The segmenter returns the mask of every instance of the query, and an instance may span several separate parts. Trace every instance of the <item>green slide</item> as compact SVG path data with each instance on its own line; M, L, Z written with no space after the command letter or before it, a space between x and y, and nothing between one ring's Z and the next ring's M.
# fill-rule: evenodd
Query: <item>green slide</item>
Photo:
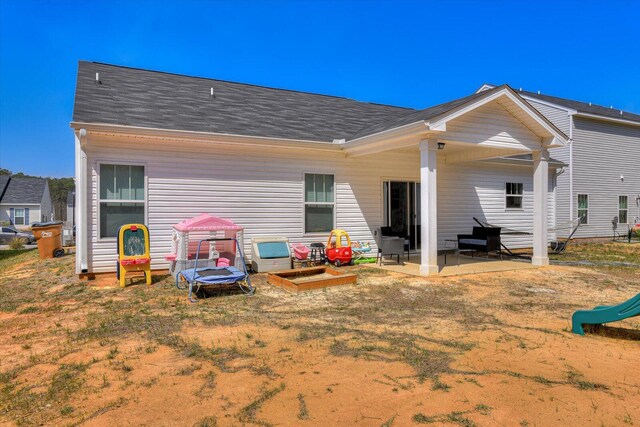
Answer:
M596 307L592 310L585 310L577 311L573 314L572 321L572 331L577 334L584 335L583 324L600 324L618 321L637 316L640 316L640 294L623 303L615 306L600 306Z

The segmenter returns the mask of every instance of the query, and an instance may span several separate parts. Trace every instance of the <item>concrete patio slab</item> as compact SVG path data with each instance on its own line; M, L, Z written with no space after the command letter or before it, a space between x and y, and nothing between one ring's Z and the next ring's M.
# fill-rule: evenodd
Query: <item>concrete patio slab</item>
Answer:
M474 257L459 255L459 266L457 257L453 255L449 255L445 266L444 256L438 256L439 271L438 276L442 277L494 272L519 270L537 268L526 260L502 260L490 258ZM377 264L374 266L388 270L416 276L420 275L420 254L412 254L409 259L404 258L404 264L400 265L389 259L385 259L386 263L381 266Z

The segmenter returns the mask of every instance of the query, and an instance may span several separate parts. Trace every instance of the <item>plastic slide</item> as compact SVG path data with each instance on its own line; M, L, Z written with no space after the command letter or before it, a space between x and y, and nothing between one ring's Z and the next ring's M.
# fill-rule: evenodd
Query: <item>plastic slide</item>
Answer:
M584 335L583 324L600 324L618 321L633 317L640 316L640 294L637 294L636 296L621 304L614 306L600 306L596 307L592 310L585 310L577 311L573 314L572 321L572 331L577 334Z

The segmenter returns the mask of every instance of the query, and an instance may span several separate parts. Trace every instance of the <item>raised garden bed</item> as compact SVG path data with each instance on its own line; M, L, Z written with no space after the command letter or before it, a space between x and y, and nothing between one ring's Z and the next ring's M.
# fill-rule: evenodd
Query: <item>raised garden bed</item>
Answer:
M319 266L317 267L312 267L274 272L268 274L268 283L282 288L288 291L295 293L328 287L352 284L356 284L357 276L353 274L342 273L326 266Z

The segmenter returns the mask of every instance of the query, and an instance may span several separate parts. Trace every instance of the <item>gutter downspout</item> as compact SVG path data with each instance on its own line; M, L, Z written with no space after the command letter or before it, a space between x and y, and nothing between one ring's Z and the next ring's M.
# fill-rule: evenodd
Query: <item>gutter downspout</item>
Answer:
M573 173L573 131L574 125L573 114L570 114L569 117L569 191L570 195L569 199L569 207L570 213L568 217L569 221L573 221L574 209L574 204Z
M76 274L84 274L88 273L88 246L87 223L87 157L84 149L87 143L87 133L86 129L82 128L75 135L75 174L76 196L78 201L75 205L76 233Z

